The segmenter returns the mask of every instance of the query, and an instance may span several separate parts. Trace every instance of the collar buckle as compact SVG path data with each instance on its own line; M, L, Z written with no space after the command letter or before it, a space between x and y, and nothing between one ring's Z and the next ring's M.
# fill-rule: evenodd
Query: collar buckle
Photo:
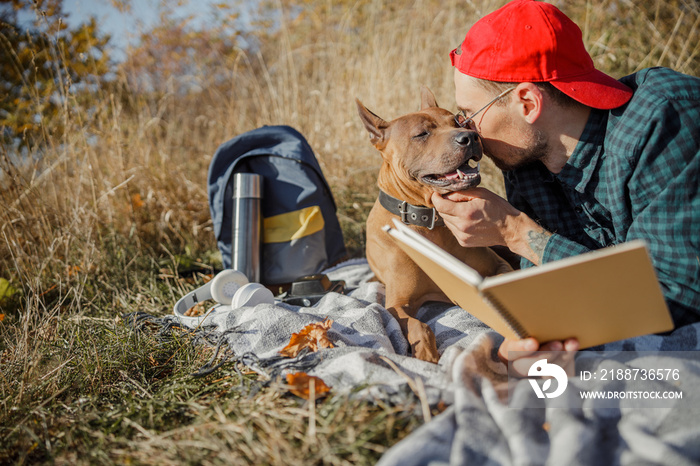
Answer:
M424 227L431 230L444 224L441 218L435 208L430 208L422 206L416 206L387 194L380 189L379 196L379 202L386 210L399 217L402 223L409 225L414 225Z
M404 224L410 224L408 217L408 208L407 210L408 203L405 201L401 201L399 204L399 213L401 220Z
M429 208L413 206L406 201L401 201L398 205L398 213L402 222L407 225L418 225L426 227L430 230L434 229L438 215L434 207L429 210L429 213L422 213L419 219L419 215L415 210L421 210L425 211ZM408 211L412 206L413 212Z

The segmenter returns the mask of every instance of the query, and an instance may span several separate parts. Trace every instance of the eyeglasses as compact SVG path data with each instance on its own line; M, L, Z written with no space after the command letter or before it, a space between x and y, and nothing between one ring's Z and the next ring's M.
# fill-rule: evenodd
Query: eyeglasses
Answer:
M463 109L456 114L454 119L457 124L458 125L463 128L468 128L473 122L474 117L480 113L485 111L491 106L498 100L516 88L517 87L511 87L502 92L483 107L467 117Z

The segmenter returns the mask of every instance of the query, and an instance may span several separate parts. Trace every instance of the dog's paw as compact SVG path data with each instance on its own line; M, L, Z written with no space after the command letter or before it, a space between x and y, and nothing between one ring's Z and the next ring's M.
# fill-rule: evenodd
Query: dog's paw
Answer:
M423 343L411 344L413 356L421 360L437 364L439 360L440 356L436 348L431 348Z
M413 357L432 363L437 363L440 357L437 348L435 337L431 329L425 324L416 320L416 321L409 323L409 343L411 347Z

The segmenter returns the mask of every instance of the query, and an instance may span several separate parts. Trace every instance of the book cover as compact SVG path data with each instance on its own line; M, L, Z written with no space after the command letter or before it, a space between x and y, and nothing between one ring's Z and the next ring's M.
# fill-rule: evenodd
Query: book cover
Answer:
M673 329L673 324L645 244L638 240L545 264L492 277L481 277L476 271L402 223L395 221L395 226L384 227L398 244L435 282L452 301L504 336L513 339L533 337L542 342L577 337L581 349L645 334L665 332Z

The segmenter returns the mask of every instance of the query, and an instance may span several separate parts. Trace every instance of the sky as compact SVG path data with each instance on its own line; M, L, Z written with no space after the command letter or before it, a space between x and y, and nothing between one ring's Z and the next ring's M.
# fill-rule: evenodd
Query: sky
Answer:
M63 11L69 15L67 22L72 27L85 22L91 17L95 17L102 32L111 36L111 44L120 52L112 58L119 60L124 58L123 52L128 44L136 41L142 31L147 31L159 21L159 8L160 0L131 0L131 12L123 13L113 6L110 0L63 0ZM194 15L196 19L206 20L212 4L221 2L223 0L191 0L182 2L182 6L178 7L178 16Z
M85 22L91 17L95 17L102 31L112 37L112 44L122 49L131 41L138 37L139 30L133 26L133 19L130 13L125 14L120 12L112 6L110 0L63 0L63 11L69 15L67 20L71 27ZM153 26L158 19L158 0L137 0L133 5L133 11L144 24L144 26Z

